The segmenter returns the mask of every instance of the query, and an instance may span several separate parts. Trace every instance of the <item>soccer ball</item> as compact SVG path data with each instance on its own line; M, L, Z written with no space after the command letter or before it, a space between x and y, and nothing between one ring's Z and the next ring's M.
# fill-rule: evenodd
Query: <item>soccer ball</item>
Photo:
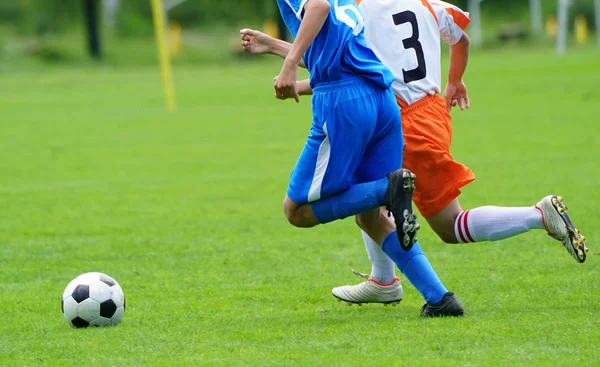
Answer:
M90 326L102 326L117 325L122 319L125 308L125 299L123 291L117 282L112 278L106 274L95 272L90 272L78 276L67 285L62 297L62 312L68 324L73 327L78 328L84 328Z

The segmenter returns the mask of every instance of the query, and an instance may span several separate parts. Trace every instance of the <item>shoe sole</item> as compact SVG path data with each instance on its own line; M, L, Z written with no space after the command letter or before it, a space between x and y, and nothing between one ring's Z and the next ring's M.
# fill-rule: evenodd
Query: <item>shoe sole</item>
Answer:
M428 303L423 306L421 313L421 317L429 318L436 317L460 317L464 316L464 309L460 303L452 293L451 299L446 296L443 297L442 301L446 300L444 304L437 304L431 305Z
M585 245L586 237L582 235L580 231L574 226L567 213L567 206L563 204L563 197L559 196L552 196L551 201L553 206L565 224L569 238L569 246L563 242L563 246L565 246L568 252L581 264L586 261L588 249Z
M405 208L400 216L395 216L396 228L398 238L403 249L407 251L411 249L416 239L417 232L421 226L416 222L416 217L412 211L412 195L415 189L415 182L416 176L408 170L404 169L402 171L402 184L403 194L409 196L405 201L409 203L407 208Z
M423 315L422 313L421 317L426 318L434 318L453 317L463 317L464 315L464 309L463 311L459 311L450 313L443 313L431 314Z
M388 305L394 306L398 305L401 301L402 299L398 300L383 302L372 302L368 301L364 302L355 302L340 298L334 294L331 294L340 302L345 302L350 306L355 305L362 306L362 304L382 304L387 307Z

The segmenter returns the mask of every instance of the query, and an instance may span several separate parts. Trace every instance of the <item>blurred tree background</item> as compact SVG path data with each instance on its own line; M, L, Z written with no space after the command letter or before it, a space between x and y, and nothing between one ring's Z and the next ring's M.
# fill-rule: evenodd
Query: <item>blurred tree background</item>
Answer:
M1 0L0 5L0 56L3 63L27 58L55 62L70 62L86 60L83 7L83 0ZM169 13L169 20L181 28L181 40L183 51L175 62L221 60L231 56L239 28L245 26L264 28L266 20L278 18L275 0L189 0L176 5ZM155 61L150 0L96 0L102 15L102 40L106 62L133 64ZM508 26L530 31L529 2L524 0L486 0L481 4L484 35L484 46L499 47L498 33ZM593 0L574 0L570 13L571 22L575 15L583 15L592 31L594 23L594 9ZM557 0L542 0L544 22L556 14ZM450 0L450 2L466 10L468 0ZM552 38L546 37L542 39L535 39L535 43L551 44ZM532 37L526 37L519 42L532 42ZM164 0L166 4L177 1ZM114 6L114 12L106 11Z

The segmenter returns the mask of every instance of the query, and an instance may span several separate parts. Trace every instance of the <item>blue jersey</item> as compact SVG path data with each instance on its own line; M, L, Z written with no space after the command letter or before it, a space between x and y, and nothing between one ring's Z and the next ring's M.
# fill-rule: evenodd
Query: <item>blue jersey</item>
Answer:
M337 81L347 76L359 76L370 81L383 88L389 87L394 80L394 76L367 45L364 36L364 22L361 13L353 0L328 0L331 5L330 13L321 30L304 55L303 59L310 73L310 83L313 87L319 83ZM298 32L304 13L303 8L308 0L277 0L282 17L288 28L295 38Z

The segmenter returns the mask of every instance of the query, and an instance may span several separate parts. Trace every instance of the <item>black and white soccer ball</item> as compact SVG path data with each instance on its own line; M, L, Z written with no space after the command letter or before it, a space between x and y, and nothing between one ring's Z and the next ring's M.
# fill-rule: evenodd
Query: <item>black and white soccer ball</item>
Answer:
M95 272L90 272L78 276L67 285L62 297L62 312L68 324L73 327L78 328L84 328L90 326L105 326L116 325L121 322L125 309L125 299L123 291L119 284L112 278L106 274Z

